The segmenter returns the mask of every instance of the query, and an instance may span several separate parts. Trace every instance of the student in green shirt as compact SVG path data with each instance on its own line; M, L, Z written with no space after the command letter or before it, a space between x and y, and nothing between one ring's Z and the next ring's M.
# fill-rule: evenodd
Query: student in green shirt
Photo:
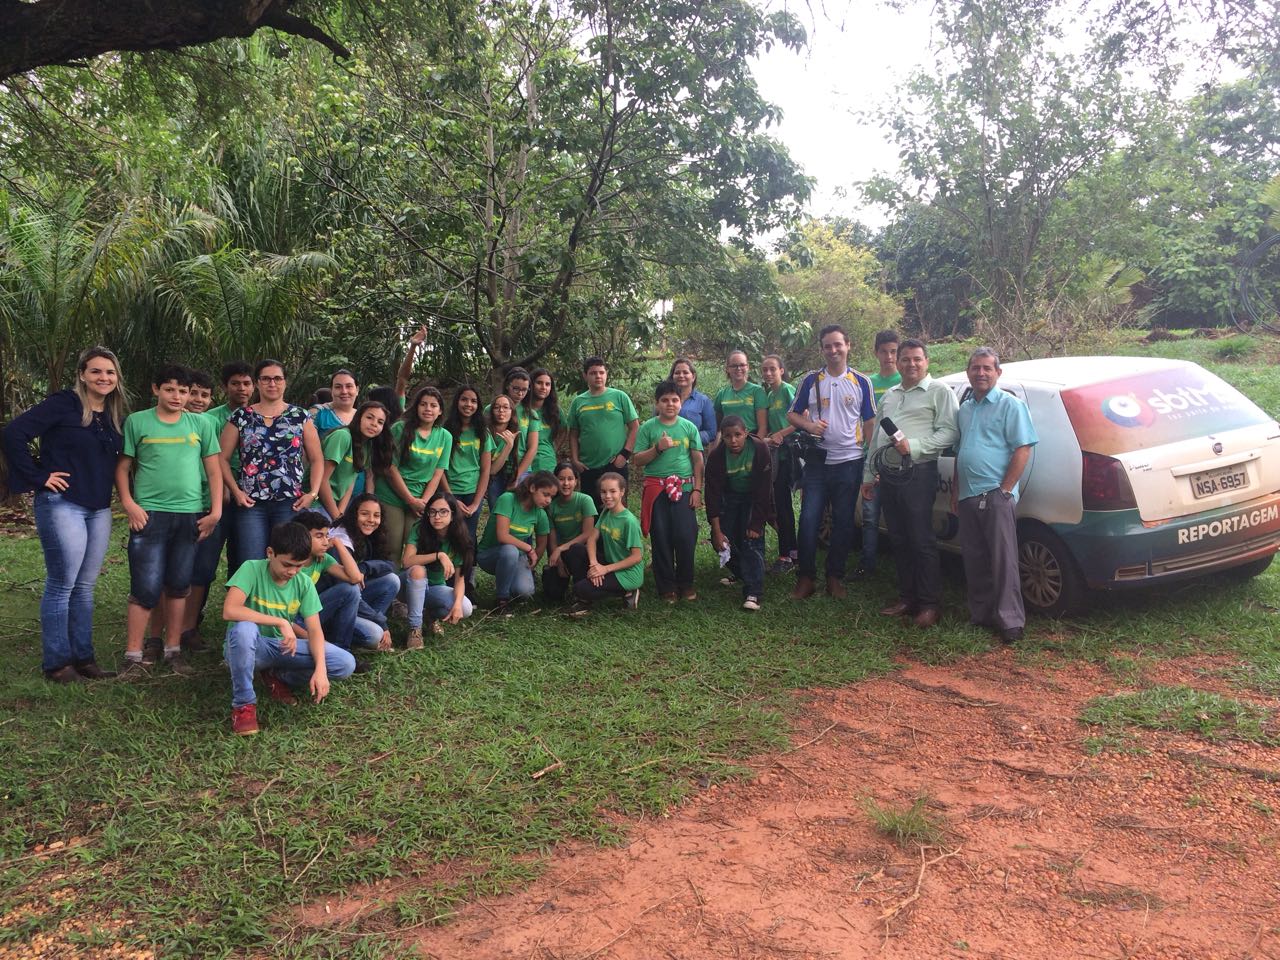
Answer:
M586 543L593 531L598 510L591 498L578 490L578 471L571 462L566 461L557 465L554 474L558 484L558 492L546 509L551 523L549 552L542 579L544 595L554 602L563 602L574 582L585 577L587 565Z
M144 638L151 611L164 599L165 618L164 661L176 674L189 675L194 673L181 654L180 639L195 558L197 541L210 535L222 516L222 475L218 460L219 446L212 419L184 411L191 387L191 372L179 365L165 365L158 370L151 385L157 406L129 415L124 424L122 452L115 471L116 486L131 532L128 543L130 583L126 629L126 664L120 675L125 680L148 677L150 663L144 663ZM201 477L207 478L208 494L202 494ZM149 651L151 663L155 663L155 651Z
M545 554L550 527L546 509L557 489L555 477L546 471L527 475L513 490L503 493L497 500L480 541L477 562L481 569L495 576L498 603L502 607L512 600L530 598L535 592L534 570L540 558Z
M514 488L516 481L514 477L515 452L519 439L519 429L516 417L514 402L504 394L500 394L487 409L487 431L493 441L490 475L487 494L491 513L498 498L510 488Z
M701 505L703 482L703 462L702 443L697 426L680 416L681 391L673 380L665 380L655 387L656 416L645 422L637 432L634 462L644 470L641 523L643 532L650 534L655 581L659 595L669 602L675 602L678 594L688 600L697 599L693 585L698 523L696 511ZM681 478L681 483L668 482L671 477Z
M517 443L514 455L516 464L513 473L511 487L532 469L540 443L539 424L538 418L531 413L525 402L529 396L531 379L528 371L518 366L510 369L504 377L503 393L512 400L513 413L518 430Z
M585 577L574 583L575 596L582 606L574 611L574 615L586 615L594 602L610 597L623 597L627 609L636 610L643 581L643 540L639 522L624 504L626 481L621 474L610 472L600 477L599 490L603 509L587 543L588 565Z
M754 428L754 434L764 440L768 434L767 398L763 387L749 381L749 361L744 351L736 350L729 354L725 368L730 383L719 391L714 399L714 406L717 422L721 422L726 416L737 415Z
M232 681L232 732L240 736L258 733L254 673L261 671L274 698L291 699L289 688L307 685L317 704L328 695L331 679L345 678L354 672L355 662L351 654L325 641L319 616L321 604L312 578L297 574L311 562L312 542L308 529L291 521L272 528L265 559L246 561L228 583L222 614L228 625L224 650ZM308 639L299 638L293 627L296 618L302 618Z
M473 604L466 596L466 586L474 561L475 549L456 499L446 491L438 491L428 503L423 521L418 524L415 542L406 546L401 565L407 569L406 597L409 629L406 650L423 648L422 628L425 610L429 613L432 633L439 635L444 633L442 623L457 624L473 613Z
M369 646L366 636L357 628L363 585L367 582L352 553L341 539L335 539L330 536L333 521L318 509L298 512L294 521L307 529L312 539L310 562L298 574L310 578L315 585L322 608L319 615L328 642L350 652L354 646ZM295 623L295 630L301 638L307 637L304 629ZM384 649L390 650L389 634Z
M538 444L530 471L545 470L555 472L557 461L556 442L563 430L558 398L554 379L550 371L544 368L536 368L531 373L530 389L523 401L523 406L528 415L536 421L538 429Z
M390 413L382 403L368 400L357 409L350 423L331 432L323 442L324 460L323 480L320 490L321 504L332 519L336 519L344 513L351 497L374 487L374 476L381 476L386 484L392 457L392 433L385 428Z
M880 487L876 486L870 497L862 499L861 554L859 562L847 579L851 581L863 580L874 574L878 556L879 528L881 509ZM892 387L901 383L901 375L897 367L897 356L900 340L896 330L886 329L877 333L874 342L874 351L879 365L878 372L868 378L873 388L877 411L880 407L885 393Z
M392 426L392 465L385 479L377 481L375 494L383 506L382 522L386 535L384 559L398 564L404 548L411 538L413 524L422 516L426 502L438 488L451 458L452 438L440 423L443 410L443 396L436 387L426 386L416 391L402 418Z
M581 489L599 505L598 482L603 473L616 471L625 474L634 446L639 420L634 404L625 392L608 387L608 371L604 359L595 355L584 362L583 370L589 389L573 399L566 420L569 428L570 458L580 473Z
M787 573L793 570L798 554L793 494L794 480L799 478L793 471L798 469L798 464L794 465L785 441L796 429L788 422L787 413L795 402L796 388L785 380L785 370L781 356L770 354L765 357L762 364L762 378L768 404L767 413L767 443L773 459L773 492L778 540L778 559L770 569L771 573Z
M445 485L458 501L457 508L469 532L473 546L476 541L480 512L488 487L496 445L494 437L487 428L486 418L479 415L480 399L478 390L465 384L456 390L444 426L453 439L451 458L445 473Z
M233 413L250 402L253 398L254 384L253 367L245 361L237 360L222 365L220 376L225 402L206 411L207 415L214 419L219 437ZM220 536L225 543L228 568L227 575L234 574L241 559L237 539L237 527L235 516L238 507L224 476L224 501L223 518L219 529L213 536ZM236 449L230 456L230 471L233 479L238 484L241 466L239 453Z

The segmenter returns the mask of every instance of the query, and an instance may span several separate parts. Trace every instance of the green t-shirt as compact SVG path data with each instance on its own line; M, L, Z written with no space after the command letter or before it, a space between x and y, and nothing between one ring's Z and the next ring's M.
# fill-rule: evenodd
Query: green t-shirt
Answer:
M443 566L437 561L426 567L427 581L428 585L444 585L446 581L443 574ZM439 551L446 555L452 562L457 573L461 574L462 558L452 545L446 542Z
M606 512L597 519L596 528L599 533L598 550L603 553L602 564L613 564L627 558L633 548L642 547L643 542L639 520L626 508L616 513ZM638 589L642 586L644 574L643 563L638 563L625 569L614 571L619 583L626 590Z
M749 493L751 489L751 480L755 451L754 446L748 438L743 450L740 454L734 455L726 448L726 464L727 486L730 491L737 493Z
M400 443L406 424L402 419L392 425L392 442L394 453L394 462L411 494L420 497L437 469L443 468L450 460L452 448L452 436L441 426L434 427L427 438L423 438L416 432L404 457L400 457ZM402 508L406 505L395 492L389 482L378 482L375 496L384 504Z
M762 386L748 381L741 390L734 390L730 384L718 391L714 400L714 407L718 423L722 423L725 416L736 415L743 419L749 433L755 433L757 428L756 410L767 410L768 398Z
M300 571L283 584L276 583L269 572L270 559L257 559L244 562L228 582L228 587L237 587L245 593L245 606L262 614L286 618L290 621L320 613L321 605L314 582ZM261 636L280 638L280 632L275 626L258 626Z
M877 373L868 377L873 389L876 407L878 408L884 395L887 390L901 382L901 373L896 371L889 377L882 377Z
M332 431L325 439L323 445L323 460L337 464L330 478L330 489L336 505L347 492L356 482L356 473L352 453L352 435L350 429L343 428ZM366 444L365 461L367 467L369 460L369 452Z
M566 502L559 495L553 498L547 510L551 524L555 527L558 543L562 544L576 537L581 533L585 518L597 516L598 512L595 504L591 497L580 491L575 491Z
M774 433L785 428L789 425L787 415L794 402L796 394L796 387L784 381L772 391L766 391L767 409L767 428L769 433Z
M226 425L233 411L226 403L206 410L204 415L214 420L217 434L220 438L221 431ZM233 449L230 459L230 463L233 474L238 478L240 467L240 457L238 443Z
M517 405L515 419L518 426L517 436L513 452L509 462L513 471L518 468L528 449L530 433L537 436L540 449L541 445L541 439L540 435L541 421L532 415L521 405ZM535 451L534 460L538 457Z
M319 582L320 577L327 572L329 568L337 564L339 560L326 553L317 559L313 559L309 564L301 569L296 576L300 577L306 576L315 584Z
M538 447L530 468L531 472L543 470L553 473L557 462L557 454L552 433L544 424L539 410L529 410L530 414L536 424L539 435Z
M636 409L628 395L614 388L606 388L598 397L586 392L578 395L571 403L566 421L569 427L578 431L579 457L588 469L597 469L604 466L625 447L629 423L639 418Z
M509 520L509 533L513 537L531 544L537 535L549 534L550 524L546 512L539 507L525 508L519 501L514 491L507 491L499 497L489 518L479 544L480 551L498 545L497 534L497 516L506 516Z
M456 497L464 497L474 495L480 478L482 453L487 453L491 456L498 448L491 434L486 432L482 452L481 443L472 427L468 426L461 430L457 441L453 444L450 462L445 474L451 490Z
M182 412L173 424L161 422L154 407L130 415L125 421L123 437L123 453L134 459L133 497L143 509L179 513L197 513L206 508L209 493L205 488L203 504L201 478L207 479L203 459L220 452L215 423L208 415Z
M678 416L672 425L664 425L658 417L653 417L643 423L638 430L635 446L636 452L645 451L655 446L660 437L665 434L675 441L675 445L661 452L643 468L643 476L662 478L675 475L684 478L693 478L692 450L702 451L703 447L698 429L691 421Z

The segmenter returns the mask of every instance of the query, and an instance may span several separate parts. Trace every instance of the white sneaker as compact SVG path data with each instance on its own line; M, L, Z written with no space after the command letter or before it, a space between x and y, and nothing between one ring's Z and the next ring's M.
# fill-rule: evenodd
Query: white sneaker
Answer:
M738 581L736 577L730 575L721 578L719 581L720 586L731 587L737 585Z
M742 608L749 611L758 611L761 606L759 599L754 596L748 596L742 604Z
M637 609L640 595L640 589L634 589L626 592L625 599L626 608L630 610Z

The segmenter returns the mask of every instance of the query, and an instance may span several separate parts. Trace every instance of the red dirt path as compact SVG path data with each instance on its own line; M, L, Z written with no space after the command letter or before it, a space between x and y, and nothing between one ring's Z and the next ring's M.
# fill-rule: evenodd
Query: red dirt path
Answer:
M897 675L841 689L810 691L789 752L757 758L754 780L709 789L660 819L637 824L623 848L576 846L555 852L543 877L525 890L472 903L445 925L408 934L421 954L437 958L553 960L865 957L1150 958L1280 957L1280 785L1257 775L1280 768L1280 749L1156 733L1138 734L1149 755L1106 753L1090 759L1081 748L1088 731L1075 720L1086 699L1116 690L1116 679L1089 665L1027 671L1005 651L943 667L912 666ZM936 848L901 850L872 829L863 804L867 797L900 808L923 794L948 829ZM1225 689L1213 676L1225 661L1196 658L1155 665L1159 681ZM1205 766L1190 754L1252 769L1252 774ZM356 901L330 903L334 922Z

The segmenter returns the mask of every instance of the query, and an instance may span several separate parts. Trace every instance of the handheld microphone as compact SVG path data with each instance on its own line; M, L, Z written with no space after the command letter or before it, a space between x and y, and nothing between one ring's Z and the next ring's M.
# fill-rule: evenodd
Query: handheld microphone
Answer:
M882 417L880 421L881 426L894 444L907 439L905 435L889 417ZM909 462L910 458L909 454L902 456L903 462Z

